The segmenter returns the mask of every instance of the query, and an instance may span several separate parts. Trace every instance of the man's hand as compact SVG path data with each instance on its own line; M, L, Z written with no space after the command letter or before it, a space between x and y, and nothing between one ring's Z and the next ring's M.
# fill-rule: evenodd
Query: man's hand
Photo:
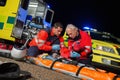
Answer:
M56 53L52 53L52 57L57 59L61 56Z
M60 45L54 44L56 45L52 45L52 50L60 50Z
M70 57L74 58L75 57L80 57L80 54L74 51L73 50L70 54Z

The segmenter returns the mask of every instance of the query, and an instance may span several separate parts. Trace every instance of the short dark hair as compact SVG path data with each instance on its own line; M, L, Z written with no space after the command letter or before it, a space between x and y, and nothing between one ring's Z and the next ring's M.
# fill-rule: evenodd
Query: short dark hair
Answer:
M64 28L63 27L63 26L61 22L57 22L55 23L54 23L53 27L57 28L58 27Z

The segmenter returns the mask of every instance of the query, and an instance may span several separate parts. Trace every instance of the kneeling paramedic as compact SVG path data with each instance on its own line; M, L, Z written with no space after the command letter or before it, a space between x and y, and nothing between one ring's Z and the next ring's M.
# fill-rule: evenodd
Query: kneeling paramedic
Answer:
M55 51L56 52L57 50L59 54L59 52L60 48L64 46L63 43L63 39L61 35L60 37L62 30L63 32L63 26L60 22L56 22L52 27L50 30L45 30L43 29L39 31L35 37L36 38L34 38L30 41L28 50L27 55L27 56L31 56L36 57L40 54L45 53L49 53L49 55L53 55L51 53Z
M67 58L78 61L79 62L85 64L90 64L92 59L90 56L92 52L92 48L91 50L92 46L92 44L90 35L88 33L78 29L75 25L71 24L68 24L65 31L68 36L68 48L65 48L61 49L61 56Z

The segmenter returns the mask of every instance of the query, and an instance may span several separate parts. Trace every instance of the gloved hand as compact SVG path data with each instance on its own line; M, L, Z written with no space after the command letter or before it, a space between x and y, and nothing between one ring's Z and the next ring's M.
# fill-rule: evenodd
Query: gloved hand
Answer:
M52 45L52 50L60 50L60 45L59 45L55 44L57 45Z
M73 57L71 58L76 57L80 57L80 54L74 51L73 50L70 54L70 57Z

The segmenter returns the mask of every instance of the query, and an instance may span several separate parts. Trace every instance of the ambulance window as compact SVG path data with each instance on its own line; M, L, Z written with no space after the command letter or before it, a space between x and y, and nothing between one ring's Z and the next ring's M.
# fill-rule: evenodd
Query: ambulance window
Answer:
M6 5L6 1L8 0L0 0L0 6L5 6Z
M47 11L46 20L45 18L46 22L51 23L52 15L53 13L49 10Z
M27 10L29 2L29 0L22 0L21 5L22 8L26 10Z

